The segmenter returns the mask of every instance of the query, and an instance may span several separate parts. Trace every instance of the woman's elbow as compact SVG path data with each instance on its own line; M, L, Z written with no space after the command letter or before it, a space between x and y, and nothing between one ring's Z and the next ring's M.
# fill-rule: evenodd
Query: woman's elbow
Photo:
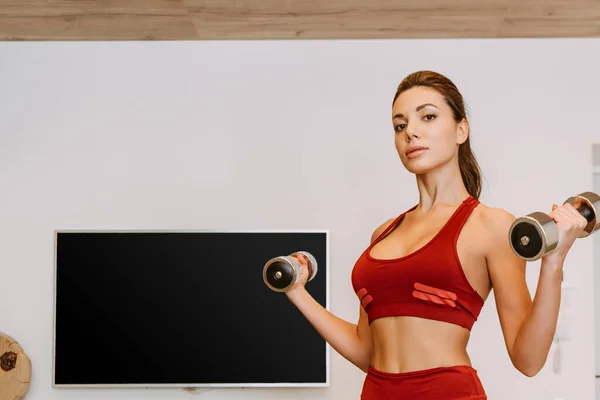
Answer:
M370 343L364 343L361 348L362 349L361 354L358 361L355 364L359 369L366 373L368 373L369 368L371 365L372 352L372 348Z
M540 371L542 369L537 369L531 368L529 369L519 369L520 372L527 377L532 378L536 376Z
M368 373L371 366L370 358L369 360L365 360L358 365L357 365L359 369L365 373Z
M514 360L513 361L513 366L520 372L525 376L531 378L535 377L541 370L543 368L543 364L541 365L536 365L532 363L519 362Z

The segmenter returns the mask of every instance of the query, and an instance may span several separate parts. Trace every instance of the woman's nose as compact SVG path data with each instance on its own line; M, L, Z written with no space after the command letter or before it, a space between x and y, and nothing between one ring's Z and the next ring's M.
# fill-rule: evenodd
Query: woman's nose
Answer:
M406 132L407 140L409 141L414 138L418 137L418 132L416 128L413 123L413 125L408 125L406 128Z

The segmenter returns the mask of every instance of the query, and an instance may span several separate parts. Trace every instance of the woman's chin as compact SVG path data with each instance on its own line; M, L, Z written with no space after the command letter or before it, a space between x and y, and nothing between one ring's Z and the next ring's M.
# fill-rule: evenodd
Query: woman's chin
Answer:
M432 166L424 163L410 162L404 164L405 167L407 171L411 173L416 175L420 175L425 174L429 172L433 169Z

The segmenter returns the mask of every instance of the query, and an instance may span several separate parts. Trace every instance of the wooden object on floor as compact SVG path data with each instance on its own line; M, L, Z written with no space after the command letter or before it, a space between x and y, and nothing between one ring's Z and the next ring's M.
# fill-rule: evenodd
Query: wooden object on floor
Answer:
M31 376L31 361L17 342L9 336L0 332L0 400L16 400L25 398L28 388Z

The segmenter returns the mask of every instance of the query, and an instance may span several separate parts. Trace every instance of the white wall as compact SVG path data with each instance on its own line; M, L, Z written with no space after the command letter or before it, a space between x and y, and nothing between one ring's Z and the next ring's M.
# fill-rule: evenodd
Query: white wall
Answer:
M390 103L397 85L404 76L418 69L434 69L454 79L470 106L473 145L486 177L482 201L519 215L549 208L574 193L592 189L591 146L599 140L600 40L433 40L224 42L0 43L0 244L0 272L3 284L0 293L0 330L16 338L33 361L33 378L28 396L33 399L184 399L191 394L170 390L73 390L52 388L53 230L58 229L214 229L326 228L331 231L331 311L352 322L357 320L358 303L350 283L350 270L378 224L412 206L418 199L413 177L405 172L394 150ZM594 313L592 241L581 240L573 249L566 266L566 280L580 288L574 292L570 329L572 339L563 343L563 372L554 374L550 357L546 368L532 380L521 375L510 365L491 295L473 332L469 349L490 399L591 399L594 395ZM332 351L332 387L325 389L247 389L211 390L199 396L208 399L358 399L364 374ZM536 288L539 264L531 263L527 276L532 295ZM275 198L267 193L283 188Z
M600 316L598 310L600 310L600 274L596 272L594 274L594 298L595 316L594 320L595 324L595 340L594 344L595 348L595 363L596 385L596 392L595 399L600 400L600 373ZM595 272L600 268L600 235L594 235L593 239L593 266ZM600 161L594 157L594 166L593 183L595 193L600 193ZM596 145L594 147L594 155L600 155L600 146Z

